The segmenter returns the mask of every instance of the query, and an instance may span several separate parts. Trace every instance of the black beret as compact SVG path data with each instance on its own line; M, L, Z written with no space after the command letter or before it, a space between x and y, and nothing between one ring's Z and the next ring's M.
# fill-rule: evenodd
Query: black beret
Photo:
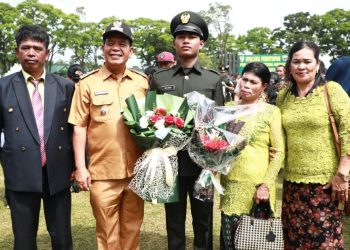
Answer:
M208 27L206 23L202 17L198 14L194 12L190 11L185 11L176 15L172 20L170 24L170 29L173 36L175 37L178 32L190 32L198 34L205 42L208 38L209 34Z
M69 68L68 67L67 76L75 82L77 82L79 81L81 76L84 74L84 70L80 64L72 64Z
M132 32L129 26L122 22L118 20L116 21L115 21L108 26L103 34L103 39L105 40L108 35L112 33L119 33L124 35L130 40L131 44L133 40L132 37Z
M80 71L80 72L84 73L84 71L81 65L79 64L73 64L68 68L67 75L67 76L72 78L73 77L76 75L76 71Z

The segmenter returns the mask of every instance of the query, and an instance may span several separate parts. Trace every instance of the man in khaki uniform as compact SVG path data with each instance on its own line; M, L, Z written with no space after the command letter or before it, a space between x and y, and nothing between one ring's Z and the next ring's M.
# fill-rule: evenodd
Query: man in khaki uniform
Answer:
M132 34L130 28L119 20L108 26L103 35L103 51L105 62L101 68L88 74L81 79L77 86L73 99L69 120L74 125L73 142L75 156L76 172L75 177L79 187L83 190L90 190L90 201L96 221L96 233L98 249L139 249L140 228L143 220L143 200L127 188L133 174L134 164L142 152L138 149L120 113L121 107L126 106L125 99L133 94L138 98L144 97L148 88L147 80L145 75L126 69L126 63L129 57L133 53L132 42ZM85 149L87 139L90 160L88 171L85 165Z

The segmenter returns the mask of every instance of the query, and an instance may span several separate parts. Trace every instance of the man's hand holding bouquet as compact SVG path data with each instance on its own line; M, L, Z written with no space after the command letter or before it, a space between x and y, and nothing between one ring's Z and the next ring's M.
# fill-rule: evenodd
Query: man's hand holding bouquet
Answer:
M189 142L193 127L191 124L194 116L194 111L190 110L186 99L168 94L158 95L153 91L149 91L144 99L136 100L133 95L126 99L127 106L123 111L123 116L126 124L130 127L130 131L139 146L145 150L144 154L136 161L134 172L135 176L128 186L143 199L154 203L163 202L172 202L176 201L177 194L175 193L176 185L176 178L178 174L178 169L177 152L182 149Z

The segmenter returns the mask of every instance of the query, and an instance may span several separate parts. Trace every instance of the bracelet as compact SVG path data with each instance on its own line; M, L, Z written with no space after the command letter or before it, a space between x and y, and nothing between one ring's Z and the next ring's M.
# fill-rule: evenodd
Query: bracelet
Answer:
M346 175L343 174L339 172L337 172L336 175L337 176L343 179L344 182L349 182L350 178L350 174Z

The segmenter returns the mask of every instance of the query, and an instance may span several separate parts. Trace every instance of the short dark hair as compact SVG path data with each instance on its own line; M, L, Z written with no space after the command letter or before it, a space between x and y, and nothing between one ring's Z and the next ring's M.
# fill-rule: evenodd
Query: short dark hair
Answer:
M80 64L73 64L68 68L67 75L67 76L71 78L74 82L78 82L80 79L80 75L76 74L76 71L82 71L80 72L84 73L84 70Z
M157 67L153 66L148 66L144 71L145 74L148 75L153 75L153 73L157 71Z
M19 47L20 43L28 39L31 39L35 41L41 42L45 44L46 49L48 49L49 44L50 40L49 36L45 30L41 27L37 25L24 25L16 32L15 37L17 47Z
M257 76L261 79L263 83L265 83L269 84L270 80L271 74L267 66L264 64L260 62L251 62L246 65L242 71L242 75L246 72L250 72Z
M278 83L279 79L279 77L277 73L275 72L271 72L270 80L270 84L274 85L274 84Z

